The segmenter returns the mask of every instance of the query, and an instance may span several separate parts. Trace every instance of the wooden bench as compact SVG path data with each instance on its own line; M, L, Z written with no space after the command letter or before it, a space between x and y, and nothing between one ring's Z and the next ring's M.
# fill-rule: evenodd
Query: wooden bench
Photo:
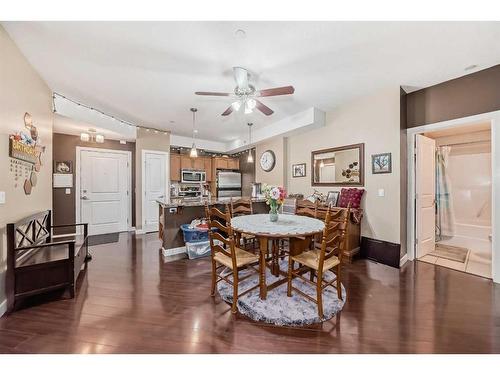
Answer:
M51 225L51 211L47 210L23 219L15 223L7 223L7 271L6 275L7 297L7 311L11 312L15 309L19 301L25 298L55 290L68 288L72 299L75 294L75 286L83 264L87 267L88 255L88 224ZM78 227L83 225L83 235L72 235L56 238L52 238L52 229L64 227Z

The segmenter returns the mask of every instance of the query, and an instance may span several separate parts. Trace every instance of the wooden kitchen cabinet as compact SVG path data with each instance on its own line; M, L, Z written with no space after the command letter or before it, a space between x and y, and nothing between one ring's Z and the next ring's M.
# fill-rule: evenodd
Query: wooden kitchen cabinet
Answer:
M193 159L188 156L190 155L181 155L181 169L193 169Z
M217 157L219 158L215 158L214 162L215 162L214 170L215 169L228 169L228 160L227 158Z
M204 169L206 173L206 178L207 182L211 182L213 178L212 169L212 158L210 157L206 157L208 158L204 158Z
M231 169L238 170L239 168L239 159L237 158L222 157L218 157L213 160L214 165L213 166L214 171L215 170L220 169Z
M181 168L181 155L177 154L171 154L170 159L170 180L173 181L180 181L181 179L181 172L180 174Z
M229 158L228 161L228 169L238 170L239 168L239 159L235 158Z
M193 163L193 168L196 170L204 170L205 168L204 158L198 157L199 158L194 158Z

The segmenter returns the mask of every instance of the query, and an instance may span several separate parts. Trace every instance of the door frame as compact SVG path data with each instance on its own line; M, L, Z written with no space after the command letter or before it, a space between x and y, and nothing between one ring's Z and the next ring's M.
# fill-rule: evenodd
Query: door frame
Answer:
M132 155L131 151L115 150L111 149L76 146L76 154L75 177L75 206L76 208L75 217L77 224L81 220L80 215L81 211L80 186L81 151L86 151L123 154L127 155L127 188L128 192L127 197L128 197L127 212L127 222L128 232L134 229L132 225L132 176ZM76 231L78 234L82 234L82 228L79 226Z
M141 233L147 233L145 225L145 214L146 210L145 205L145 199L146 194L145 187L145 175L146 171L145 164L145 157L146 153L150 153L155 154L162 155L166 156L165 169L165 196L167 200L170 198L170 152L166 151L160 151L154 150L142 149L141 154L141 191Z
M408 260L414 260L416 256L415 239L416 231L415 226L416 222L415 217L416 212L415 199L415 146L416 134L432 131L470 125L475 123L490 122L491 131L492 171L492 222L491 226L492 230L492 280L496 283L500 283L500 248L498 248L500 231L500 195L500 110L491 112L450 120L435 123L407 129L407 165L408 169L407 190L407 248Z

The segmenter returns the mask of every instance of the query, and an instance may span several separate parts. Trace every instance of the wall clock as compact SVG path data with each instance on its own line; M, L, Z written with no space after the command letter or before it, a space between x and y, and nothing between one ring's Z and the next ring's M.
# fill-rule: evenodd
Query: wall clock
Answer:
M276 158L274 152L271 150L267 150L262 153L262 154L260 158L260 165L263 170L267 172L270 172L274 167L276 162Z

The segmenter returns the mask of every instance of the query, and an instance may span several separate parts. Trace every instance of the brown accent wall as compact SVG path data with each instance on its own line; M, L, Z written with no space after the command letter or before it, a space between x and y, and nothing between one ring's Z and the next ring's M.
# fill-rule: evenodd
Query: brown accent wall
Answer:
M253 164L247 161L248 156L247 152L242 153L239 157L239 161L240 171L242 175L242 196L247 197L251 196L252 189L251 188L251 184L255 182L255 168L256 162L255 147L251 150L254 160Z
M55 133L53 135L53 161L71 160L73 164L73 169L76 167L76 146L126 151L131 151L132 155L132 164L131 169L132 177L131 186L135 186L135 142L128 142L124 145L118 141L112 140L106 140L102 144L82 142L78 136ZM77 222L75 215L76 215L75 189L76 183L76 173L73 171L73 187L70 194L65 194L65 188L53 188L53 221L55 225L69 223L73 223ZM132 194L132 225L135 226L135 194ZM65 231L61 230L58 233L68 233L74 230L71 228Z
M406 98L407 120L406 128L410 128L419 126L493 111L500 110L500 64L486 69L429 87L408 94Z

